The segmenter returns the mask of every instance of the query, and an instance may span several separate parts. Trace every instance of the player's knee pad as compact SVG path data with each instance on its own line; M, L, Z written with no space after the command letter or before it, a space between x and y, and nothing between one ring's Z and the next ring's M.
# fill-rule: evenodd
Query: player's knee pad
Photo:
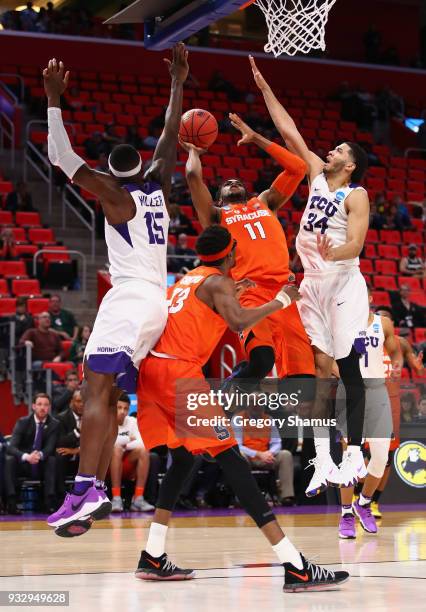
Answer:
M351 351L347 357L336 360L338 365L339 369L340 376L344 385L348 384L353 385L360 384L364 388L363 378L362 377L360 367L360 358L359 354L353 346Z
M172 511L180 494L184 483L190 473L194 463L194 456L182 446L171 450L172 462L162 481L159 492L157 507L166 510Z
M273 367L275 362L275 354L273 348L268 346L259 346L252 349L249 354L249 360L245 367L242 368L236 378L243 379L255 379L259 381L266 377Z
M372 476L376 478L380 478L382 477L386 467L388 459L390 440L387 438L373 438L369 440L370 453L371 457L367 467L367 472Z
M242 506L253 519L259 528L261 528L276 518L258 487L250 468L249 464L239 451L238 446L235 446L220 453L215 457L222 469L226 479L238 498Z
M386 462L386 467L390 467L392 463L395 452L395 449L391 449L393 450L389 450L388 455L387 464Z

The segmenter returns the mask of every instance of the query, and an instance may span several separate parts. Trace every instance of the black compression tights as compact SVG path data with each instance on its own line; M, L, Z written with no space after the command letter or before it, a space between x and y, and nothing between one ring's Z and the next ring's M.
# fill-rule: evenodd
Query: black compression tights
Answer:
M345 388L346 394L346 413L348 432L348 444L361 446L363 431L365 408L365 389L363 380L360 369L360 357L353 346L350 353L346 358L336 360L339 368L340 376Z

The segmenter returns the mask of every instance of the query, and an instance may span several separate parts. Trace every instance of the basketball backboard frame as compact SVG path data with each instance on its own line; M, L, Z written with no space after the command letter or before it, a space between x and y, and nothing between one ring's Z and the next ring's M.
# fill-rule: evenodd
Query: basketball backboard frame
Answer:
M189 37L214 22L240 9L247 4L247 0L192 0L185 2L181 0L136 0L129 6L105 21L105 24L144 23L144 44L147 49L156 50L161 50L172 47L176 43Z

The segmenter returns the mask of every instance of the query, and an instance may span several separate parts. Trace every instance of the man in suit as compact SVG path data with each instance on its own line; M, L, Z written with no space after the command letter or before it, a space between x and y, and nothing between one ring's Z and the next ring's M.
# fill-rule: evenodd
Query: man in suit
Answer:
M79 389L75 389L72 394L71 400L68 408L57 415L57 418L60 423L60 427L56 451L57 471L57 484L58 496L62 499L65 495L65 480L68 476L74 478L77 473L78 469L80 445L80 430L84 407L81 391Z
M34 398L32 415L20 418L15 425L7 450L5 466L5 482L9 513L18 515L16 490L19 476L24 476L30 479L40 479L44 484L44 499L46 511L51 512L55 509L55 452L59 430L59 421L50 415L51 401L49 396L44 393L37 393Z

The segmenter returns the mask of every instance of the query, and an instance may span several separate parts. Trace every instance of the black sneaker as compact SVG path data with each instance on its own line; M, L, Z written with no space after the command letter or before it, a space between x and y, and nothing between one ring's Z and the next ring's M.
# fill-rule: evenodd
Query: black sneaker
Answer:
M182 569L178 567L169 560L166 553L165 553L159 557L153 557L145 551L142 551L137 570L135 572L136 577L143 580L186 580L194 578L195 574L194 570L190 569Z
M303 563L303 568L299 569L290 563L284 563L285 576L285 580L283 588L284 592L295 592L311 590L323 590L341 584L349 579L349 573L345 571L340 571L334 572L323 567L314 564L307 560L301 555Z

